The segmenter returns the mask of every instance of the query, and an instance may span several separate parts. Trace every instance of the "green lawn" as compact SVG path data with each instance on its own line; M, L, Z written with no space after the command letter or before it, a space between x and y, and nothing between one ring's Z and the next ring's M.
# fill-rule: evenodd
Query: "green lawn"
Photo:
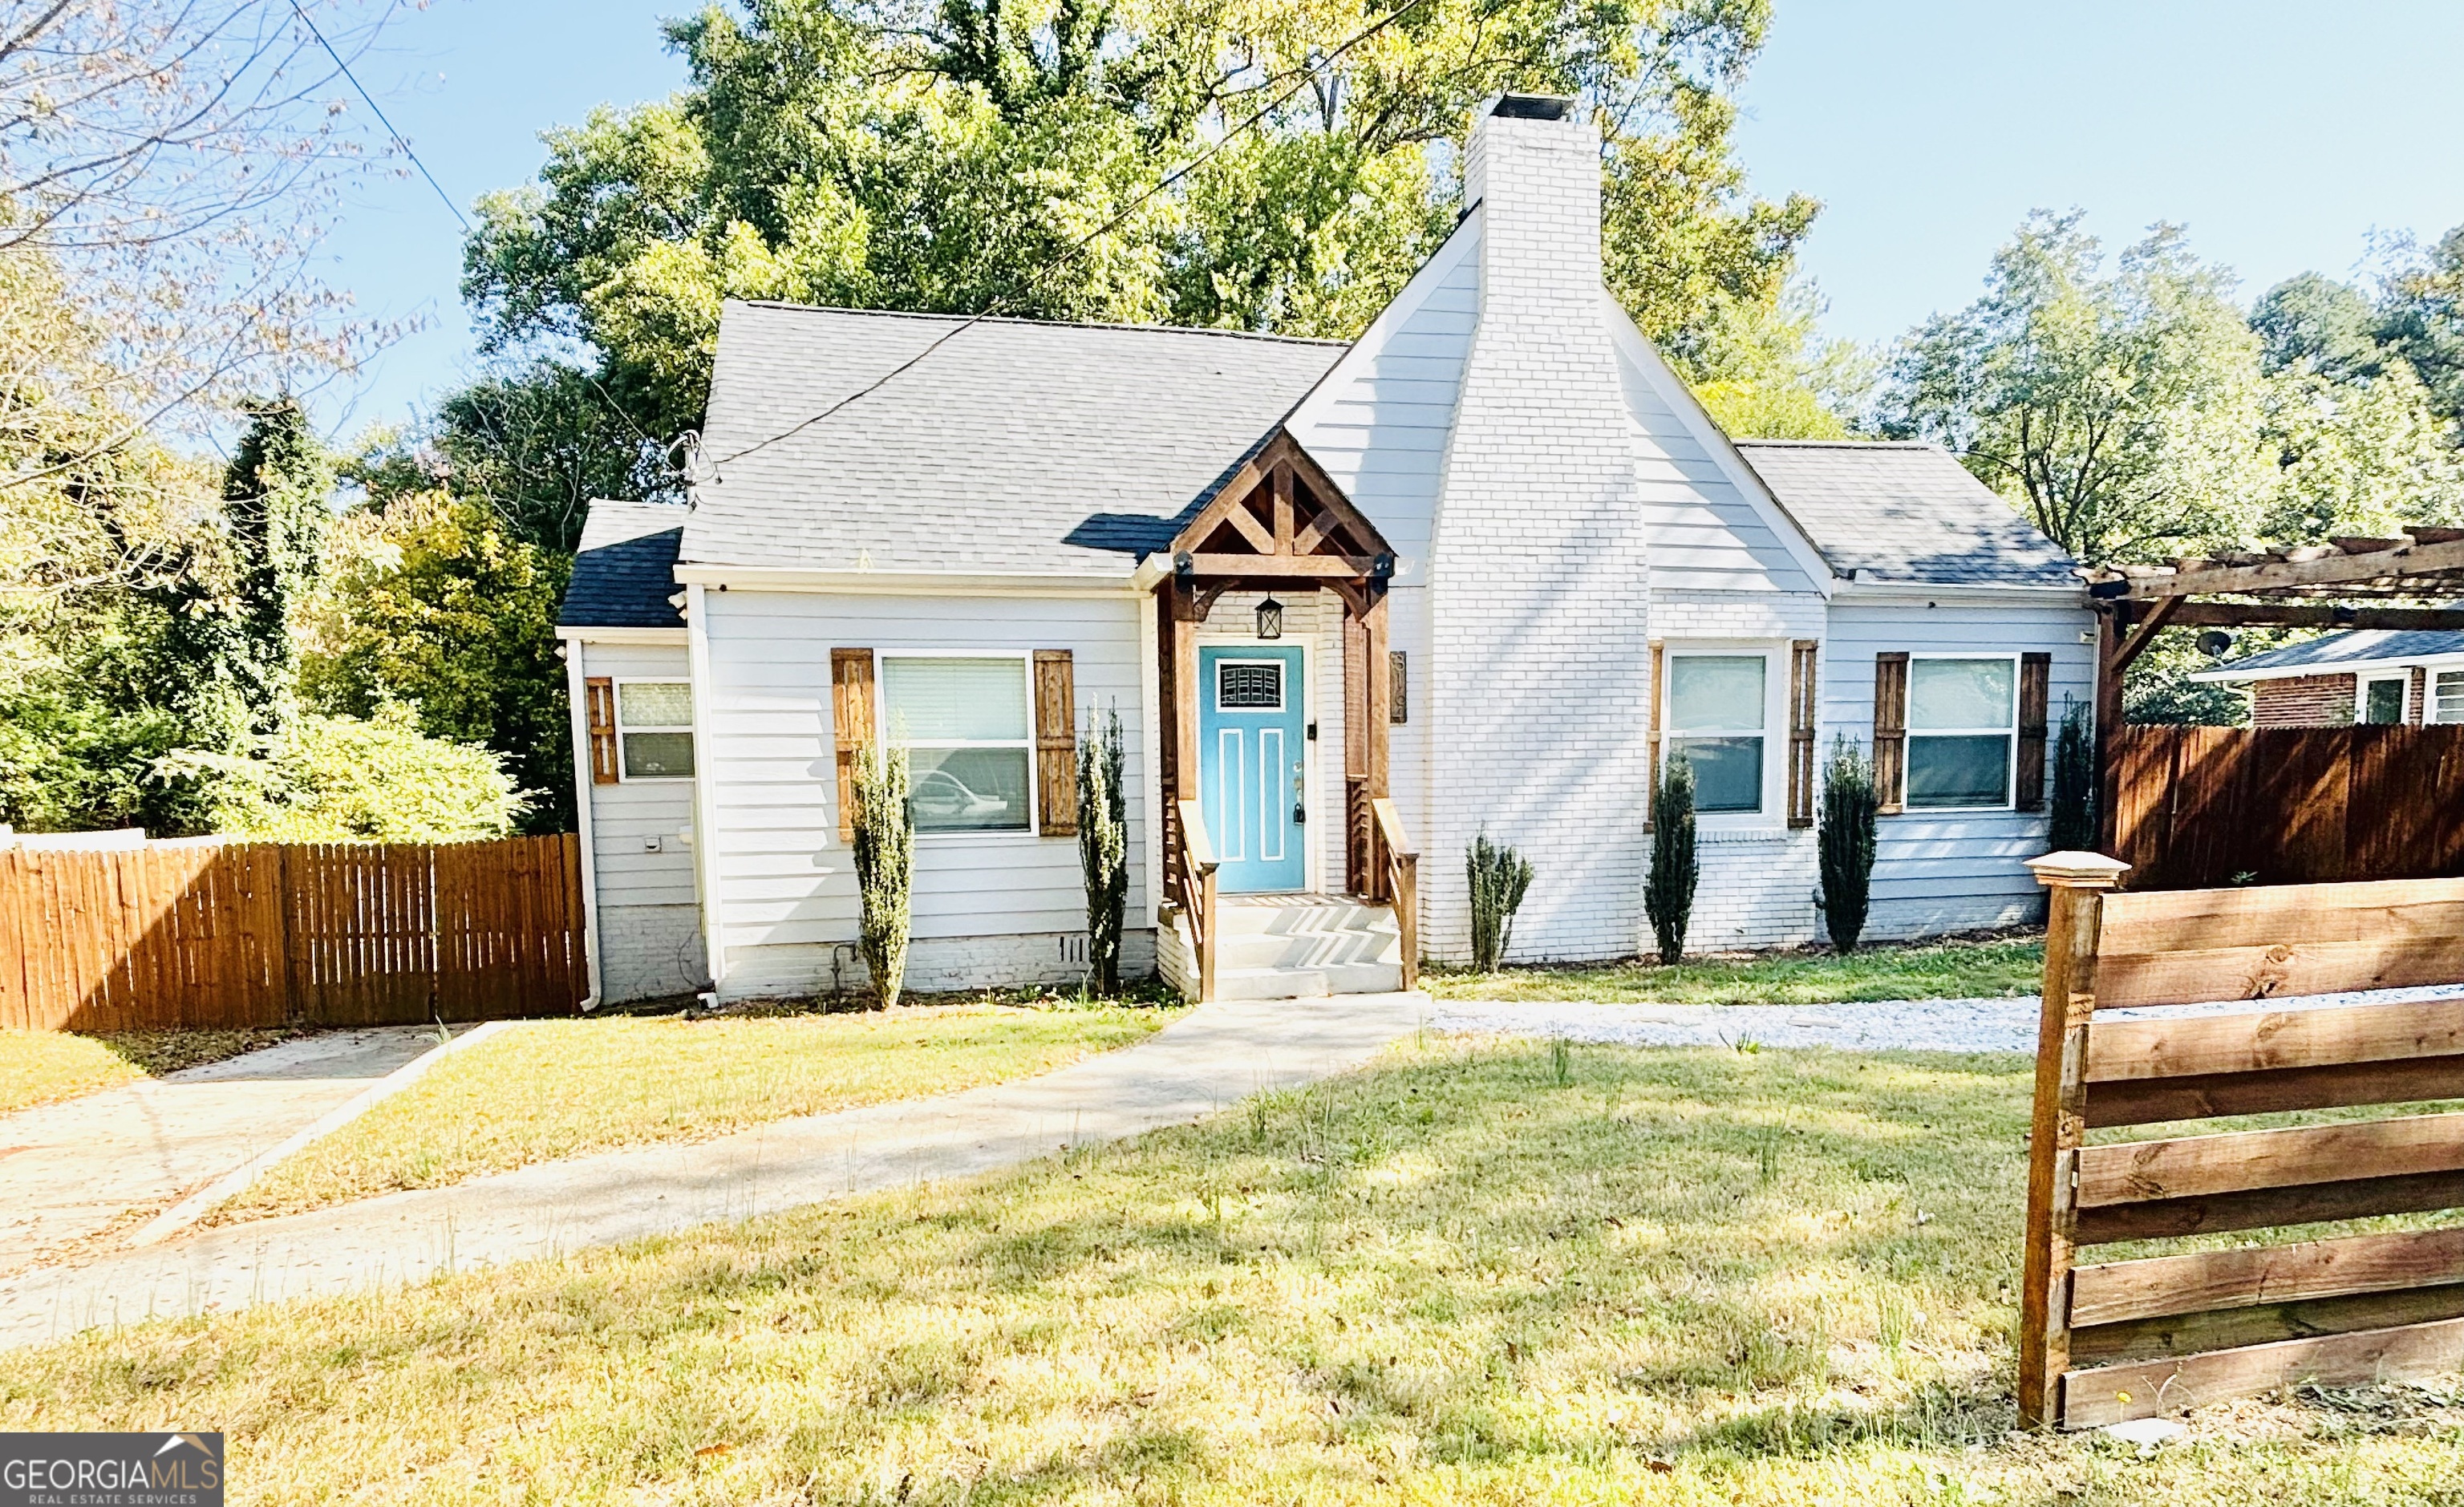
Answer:
M2042 971L2042 942L2035 938L1873 946L1845 956L1811 950L1709 957L1666 967L1639 961L1610 965L1513 968L1488 973L1432 969L1422 973L1422 986L1438 997L1478 1000L1699 1004L1807 1004L1918 998L2011 996L2035 994Z
M101 1035L0 1030L0 1113L55 1102L185 1067L214 1061L278 1041L298 1033L277 1029L145 1032Z
M618 1016L523 1022L445 1061L407 1089L280 1166L212 1216L217 1223L297 1212L397 1190L440 1186L490 1172L625 1145L711 1137L771 1120L959 1090L1041 1073L1141 1038L1171 1017L1158 1009L1118 1007L1018 1009L978 1004L870 1014L728 1016Z
M2022 1059L1559 1048L1429 1038L1350 1079L1246 1103L1206 1123L995 1175L386 1293L141 1328L11 1356L0 1371L0 1429L223 1428L232 1434L233 1502L1246 1503L2060 1504L2456 1503L2464 1484L2464 1391L2411 1388L2345 1395L2331 1409L2260 1401L2204 1413L2194 1442L2146 1454L2101 1438L2017 1436L2010 1394L2028 1067Z

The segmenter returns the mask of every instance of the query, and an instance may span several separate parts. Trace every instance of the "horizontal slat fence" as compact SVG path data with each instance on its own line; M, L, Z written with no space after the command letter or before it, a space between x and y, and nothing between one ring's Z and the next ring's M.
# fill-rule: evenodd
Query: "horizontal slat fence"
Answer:
M2464 998L2213 1014L2164 1012L2160 1007L2464 981L2464 879L2177 892L2102 893L2118 866L2090 855L2053 855L2035 865L2053 892L2031 1163L2020 1377L2021 1412L2039 1425L2091 1428L2307 1382L2339 1387L2464 1369L2464 1229L2409 1230L2078 1265L2077 1249L2464 1208L2464 1113L2419 1113L2087 1146L2086 1131L2260 1113L2408 1103L2464 1096Z
M2127 887L2136 890L2218 887L2239 883L2285 885L2464 876L2464 725L2269 729L2135 725L2117 730L2112 748L2113 855L2133 865Z
M578 841L570 835L456 844L165 844L122 851L0 850L0 1027L93 1031L457 1021L570 1012L587 992Z

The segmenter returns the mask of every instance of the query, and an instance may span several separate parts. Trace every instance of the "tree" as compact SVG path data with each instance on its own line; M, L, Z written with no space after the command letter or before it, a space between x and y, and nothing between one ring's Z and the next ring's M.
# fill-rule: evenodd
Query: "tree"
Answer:
M1871 895L1871 875L1878 854L1880 795L1871 764L1860 747L1837 735L1826 766L1817 830L1818 906L1835 949L1843 954L1853 951L1868 920Z
M1670 966L1681 960L1689 927L1691 910L1700 877L1694 775L1689 762L1681 752L1666 760L1652 795L1653 841L1647 868L1644 901L1647 919L1654 932L1660 962Z
M2231 546L2247 540L2258 523L2255 504L2272 482L2257 439L2265 410L2258 341L2231 299L2231 275L2195 260L2176 227L2157 226L2105 274L2102 250L2073 212L2031 215L1992 261L1984 295L1964 311L1929 320L1904 340L1891 366L1882 410L1884 432L1943 442L2057 541L2091 564Z
M2272 375L2305 360L2311 369L2337 381L2374 378L2386 369L2389 353L2379 339L2380 316L2360 290L2315 273L2303 273L2276 285L2255 303L2249 322L2260 339L2263 368Z
M512 830L526 801L497 756L483 749L422 734L409 709L392 705L367 719L302 712L272 734L252 738L241 752L177 750L157 762L155 775L165 782L192 782L209 815L210 830L260 841L294 842L451 842L502 838Z
M521 788L536 794L521 818L529 832L572 830L575 798L569 712L554 627L570 559L518 537L480 502L432 490L393 496L341 520L330 551L331 574L306 623L302 692L319 710L370 719L390 704L410 708L427 735L486 748L503 759Z
M2451 422L2464 421L2464 226L2457 226L2426 250L2399 243L2406 254L2387 279L2376 334L2381 343L2405 359L2428 391L2433 410Z
M858 950L867 966L879 1007L894 1008L902 992L911 928L913 837L911 769L907 751L878 743L858 753L852 783L852 858L859 888Z
M1117 994L1120 985L1121 949L1129 884L1125 748L1121 723L1115 709L1100 725L1091 723L1076 751L1078 841L1088 910L1089 984L1102 996Z

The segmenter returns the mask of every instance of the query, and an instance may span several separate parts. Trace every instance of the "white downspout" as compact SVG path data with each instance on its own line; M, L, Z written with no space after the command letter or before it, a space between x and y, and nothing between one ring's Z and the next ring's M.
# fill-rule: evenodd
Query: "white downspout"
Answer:
M701 910L707 966L714 994L719 992L727 967L723 946L722 901L717 865L719 843L715 815L714 750L710 734L710 700L713 693L705 605L708 588L699 583L686 585L685 614L688 638L695 774L693 792L694 819L693 841L697 902Z
M561 647L566 662L573 756L575 764L577 824L583 908L583 932L588 994L580 1007L583 1013L592 1013L604 1001L592 818L595 794L587 720L587 692L583 640L566 639Z

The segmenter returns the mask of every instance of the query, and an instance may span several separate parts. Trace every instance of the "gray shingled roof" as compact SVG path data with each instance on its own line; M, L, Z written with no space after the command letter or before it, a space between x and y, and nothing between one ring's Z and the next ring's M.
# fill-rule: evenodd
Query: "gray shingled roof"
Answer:
M2232 680L2237 673L2300 669L2331 672L2365 664L2387 662L2410 662L2439 657L2464 655L2464 630L2345 630L2241 659L2198 673L2197 679Z
M560 626L681 627L683 617L669 599L680 591L672 576L690 511L681 506L601 499L591 503L559 620Z
M1797 520L1835 570L1861 581L2080 586L2075 560L1937 446L1905 442L1739 441L1734 445L1782 506Z
M701 455L702 475L681 558L687 562L809 568L1125 575L1139 556L1166 545L1185 517L1342 355L1340 343L1141 326L1095 326L812 309L780 304L729 302L723 316ZM881 384L833 416L797 426L876 382Z

